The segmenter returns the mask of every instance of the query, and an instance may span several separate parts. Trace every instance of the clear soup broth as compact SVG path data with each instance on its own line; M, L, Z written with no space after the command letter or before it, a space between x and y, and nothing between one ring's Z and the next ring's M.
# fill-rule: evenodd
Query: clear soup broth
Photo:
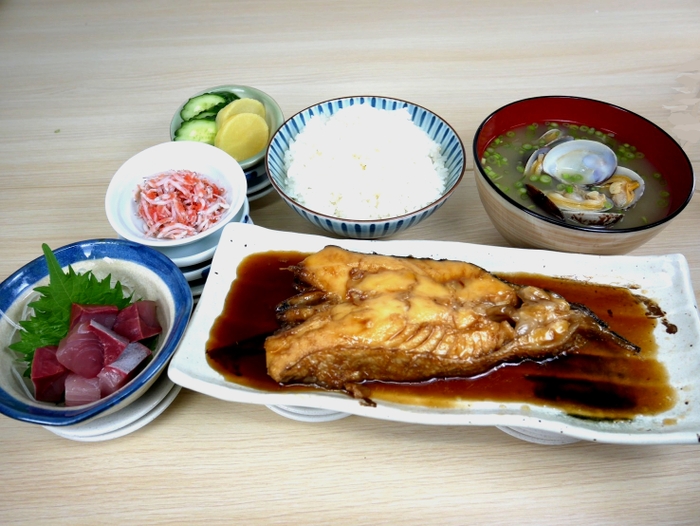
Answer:
M514 128L493 140L484 151L481 162L487 175L502 192L525 207L547 217L553 217L536 205L528 194L526 186L531 185L544 192L553 191L570 192L572 188L571 184L556 179L545 173L539 174L524 174L527 161L535 151L546 145L546 140L540 138L550 129L558 129L575 140L582 139L597 141L609 146L616 155L619 166L632 170L641 176L645 185L644 193L632 208L624 211L614 207L609 211L623 214L623 219L612 225L599 228L622 229L639 227L660 220L669 213L670 194L664 177L646 158L643 151L638 150L635 146L617 138L614 133L579 124L564 122L547 121ZM599 186L592 185L586 188L590 190L600 190Z

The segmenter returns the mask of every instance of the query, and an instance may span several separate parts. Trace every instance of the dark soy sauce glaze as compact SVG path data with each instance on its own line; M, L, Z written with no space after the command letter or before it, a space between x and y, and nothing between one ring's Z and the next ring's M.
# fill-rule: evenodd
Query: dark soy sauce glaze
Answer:
M658 414L671 408L675 402L675 392L669 384L665 367L655 359L657 347L652 334L657 321L644 304L650 300L637 298L627 289L527 274L510 274L499 276L513 283L529 284L559 293L569 301L586 305L614 330L642 348L638 356L600 342L591 342L577 352L541 363L525 362L501 366L476 378L438 379L417 383L364 382L363 389L369 399L409 403L431 407L452 407L459 401L493 401L553 406L576 416L597 419L627 419L639 415ZM273 251L251 255L242 262L228 293L223 310L212 326L206 349L209 364L232 382L267 391L311 391L320 389L306 385L281 386L267 376L263 344L265 336L278 328L274 310L277 304L294 294L292 273L286 268L301 261L307 254Z

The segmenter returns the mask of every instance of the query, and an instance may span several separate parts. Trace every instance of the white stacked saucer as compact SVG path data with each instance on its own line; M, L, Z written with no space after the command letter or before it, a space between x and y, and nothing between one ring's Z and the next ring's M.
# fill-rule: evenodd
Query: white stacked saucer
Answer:
M351 415L348 413L318 408L282 405L267 405L268 408L277 414L293 420L312 423L327 422L342 419Z
M68 426L43 426L48 430L61 437L75 441L90 442L106 441L124 436L137 430L150 423L161 414L173 401L181 389L179 385L173 383L168 377L167 372L163 372L152 386L138 399L124 408L102 417L98 417L81 423Z
M220 235L206 237L192 244L172 247L154 247L172 260L184 274L189 284L196 303L201 294L212 264L212 260L220 239ZM230 222L253 224L250 214L250 200L246 199L239 212Z

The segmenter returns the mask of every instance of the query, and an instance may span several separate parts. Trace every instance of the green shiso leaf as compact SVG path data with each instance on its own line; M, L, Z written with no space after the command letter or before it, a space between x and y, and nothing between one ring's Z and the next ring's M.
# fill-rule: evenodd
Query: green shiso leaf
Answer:
M49 285L34 288L40 297L28 305L34 310L34 316L18 322L21 328L20 340L10 345L9 349L24 354L31 367L35 349L50 345L57 345L68 333L72 304L101 305L116 305L120 310L132 302L132 295L125 296L121 283L116 282L114 287L111 286L111 275L107 275L104 279L98 280L90 270L78 275L70 265L66 274L64 273L57 259L47 244L43 244L42 249L46 259L49 273Z

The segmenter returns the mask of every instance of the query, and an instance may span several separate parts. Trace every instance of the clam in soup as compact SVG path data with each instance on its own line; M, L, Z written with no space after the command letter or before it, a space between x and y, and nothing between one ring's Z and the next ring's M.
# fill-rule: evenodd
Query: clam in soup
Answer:
M663 177L636 147L620 140L614 134L583 125L561 122L546 122L532 124L513 129L493 140L485 150L482 161L486 174L503 193L531 210L567 223L600 228L636 228L663 218L669 211L669 192Z

